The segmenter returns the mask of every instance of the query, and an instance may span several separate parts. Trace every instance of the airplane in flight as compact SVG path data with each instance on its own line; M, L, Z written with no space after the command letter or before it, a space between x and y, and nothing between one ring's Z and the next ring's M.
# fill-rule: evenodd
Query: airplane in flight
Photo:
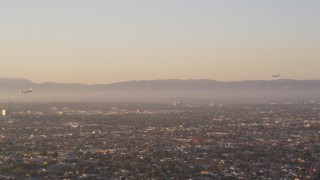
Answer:
M20 93L29 93L33 91L31 87L29 90L21 90L20 88Z
M270 76L274 78L280 77L280 74L275 74L273 75Z

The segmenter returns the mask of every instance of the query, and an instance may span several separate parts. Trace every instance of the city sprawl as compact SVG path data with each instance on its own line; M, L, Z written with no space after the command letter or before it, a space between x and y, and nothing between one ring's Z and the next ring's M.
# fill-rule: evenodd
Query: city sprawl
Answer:
M320 105L316 103L247 105L187 105L175 102L174 104L129 104L79 103L23 103L2 105L3 112L0 123L0 179L173 179L316 179L320 177Z

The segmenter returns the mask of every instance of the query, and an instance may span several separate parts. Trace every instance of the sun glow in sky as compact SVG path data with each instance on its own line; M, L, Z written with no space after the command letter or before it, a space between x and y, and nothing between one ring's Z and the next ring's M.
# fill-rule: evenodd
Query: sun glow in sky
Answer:
M261 79L270 79L269 74L281 74L282 78L297 79L320 79L320 0L265 0L261 1L251 0L161 0L157 1L147 0L132 1L128 0L56 0L52 1L34 0L11 0L0 2L0 77L16 77L29 79L35 82L94 83L108 83L120 81L150 79L211 79L225 81L231 81Z

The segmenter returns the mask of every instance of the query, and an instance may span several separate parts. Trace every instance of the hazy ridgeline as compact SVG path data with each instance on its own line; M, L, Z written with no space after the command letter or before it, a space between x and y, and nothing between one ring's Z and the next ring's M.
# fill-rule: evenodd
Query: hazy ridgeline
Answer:
M79 84L43 83L34 83L28 80L22 79L4 78L0 78L1 87L0 92L1 96L0 101L11 102L38 102L77 101L100 102L170 102L179 100L189 103L268 103L277 102L282 103L289 102L294 103L302 101L316 101L320 100L320 80L289 80L251 81L225 82L210 80L163 80L141 81L131 81L109 84L95 84L91 85ZM35 91L27 94L20 94L19 89L29 89L31 86Z

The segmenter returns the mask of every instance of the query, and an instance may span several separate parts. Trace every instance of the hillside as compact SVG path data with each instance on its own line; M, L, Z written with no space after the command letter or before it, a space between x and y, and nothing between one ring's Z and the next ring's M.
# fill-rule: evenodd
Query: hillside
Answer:
M252 81L246 81L224 82L212 80L161 80L139 81L131 81L108 84L96 84L90 85L69 83L71 84L51 83L33 83L31 80L11 78L0 78L1 87L0 90L0 101L13 101L17 102L30 101L36 102L47 101L86 101L109 102L171 102L175 100L181 100L189 102L196 102L239 103L259 103L282 102L287 102L308 101L313 100L320 101L320 80L293 80L283 79L267 81L258 80ZM34 89L34 92L27 94L20 94L18 89L27 89L31 87Z

